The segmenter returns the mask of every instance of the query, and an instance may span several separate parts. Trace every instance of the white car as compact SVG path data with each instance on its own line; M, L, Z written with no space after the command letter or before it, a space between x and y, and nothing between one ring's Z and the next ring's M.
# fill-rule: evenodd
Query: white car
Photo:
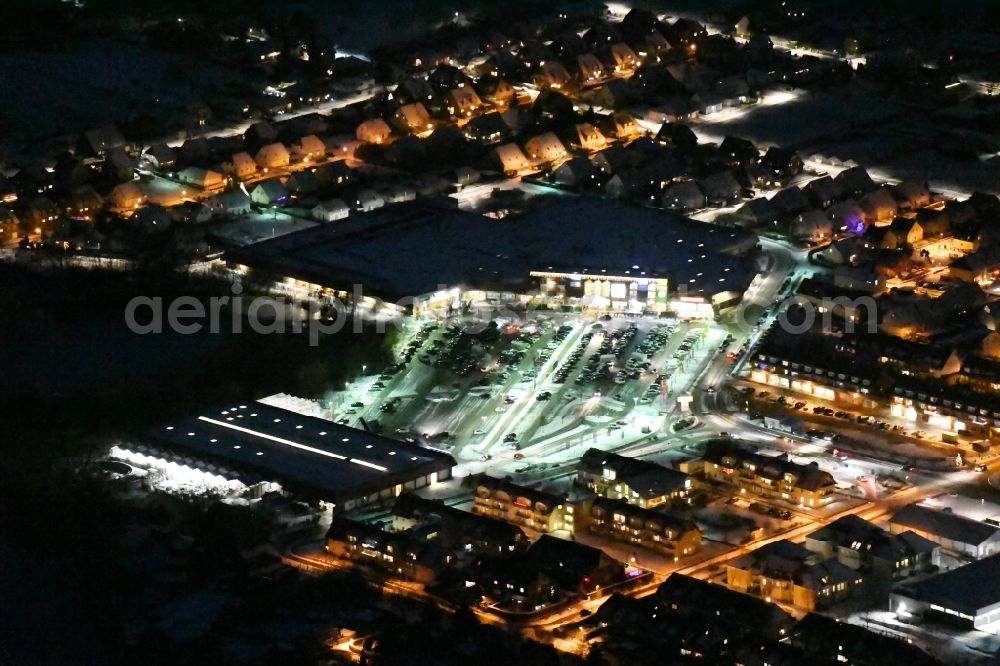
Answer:
M475 430L474 431L474 435L482 435L486 433L487 432L483 429L477 429Z

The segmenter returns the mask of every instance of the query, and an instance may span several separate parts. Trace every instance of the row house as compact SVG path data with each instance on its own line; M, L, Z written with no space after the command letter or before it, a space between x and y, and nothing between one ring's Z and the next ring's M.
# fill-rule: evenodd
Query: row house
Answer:
M649 508L675 501L688 501L692 482L686 474L651 462L639 460L592 448L585 453L578 464L577 482L592 492L608 499L619 500L644 508Z
M557 495L515 484L508 478L498 479L484 475L478 481L474 506L475 513L496 518L539 532L548 533L560 530L574 532L574 506L566 500L565 496Z
M778 499L807 508L817 508L825 506L833 501L836 488L834 478L829 473L822 470L813 462L805 465L792 462L785 456L764 456L739 446L730 441L717 440L708 443L704 457L704 472L707 479L737 488L742 492L770 499Z
M851 569L869 571L874 577L885 580L899 579L927 571L935 565L939 551L939 545L911 530L902 530L894 535L855 515L847 515L807 535L803 545L824 560L835 559Z
M631 505L622 500L612 500L600 497L584 504L583 510L590 533L596 535L646 548L676 560L695 553L701 548L702 533L695 523L664 512Z
M336 515L333 519L325 539L325 551L335 557L352 560L362 565L367 565L393 575L424 584L433 583L440 572L454 561L454 556L445 552L435 543L412 534L388 532L377 525L368 524Z
M731 589L763 598L767 602L785 603L810 611L847 599L864 581L863 575L835 560L820 561L820 556L801 545L787 540L781 540L769 543L727 564L726 569L726 583Z
M1000 403L994 391L976 392L961 384L949 383L951 378L939 380L925 380L909 377L901 377L893 384L890 408L893 415L953 431L967 430L971 434L978 436L987 436L993 439L1000 438Z

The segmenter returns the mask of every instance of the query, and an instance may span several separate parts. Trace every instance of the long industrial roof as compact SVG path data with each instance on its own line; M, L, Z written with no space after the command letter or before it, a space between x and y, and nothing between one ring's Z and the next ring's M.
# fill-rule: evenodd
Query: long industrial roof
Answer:
M210 410L157 427L146 436L149 442L199 459L229 466L306 490L325 492L336 497L365 495L432 472L450 469L455 463L449 455L346 426L256 402L250 402Z
M897 588L902 594L949 609L975 616L985 610L1000 605L1000 555L994 555L917 582L908 582Z
M754 248L758 238L750 232L693 221L668 212L628 206L597 199L562 197L520 216L498 221L476 214L421 201L390 206L329 225L322 225L231 251L226 259L326 286L346 288L359 283L367 293L387 298L422 295L455 285L518 289L528 284L530 271L667 279L694 295L708 297L724 291L744 292L757 272L751 260L733 255Z

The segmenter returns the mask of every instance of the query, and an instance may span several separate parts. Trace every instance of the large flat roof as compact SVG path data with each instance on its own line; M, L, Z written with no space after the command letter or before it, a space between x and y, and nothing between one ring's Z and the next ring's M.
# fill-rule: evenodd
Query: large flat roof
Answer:
M898 592L906 596L974 616L994 606L1000 605L1000 555L994 555L917 582L906 583L898 587Z
M302 490L324 493L333 498L363 496L430 473L451 468L456 463L449 455L346 426L256 402L249 402L213 409L160 426L149 432L145 441L194 458L228 466Z
M924 531L956 542L978 546L1000 533L1000 528L946 511L936 509L918 504L911 504L902 508L890 518L890 523Z
M753 261L736 255L757 245L757 236L746 231L720 227L683 218L675 213L629 206L594 198L560 197L525 214L500 221L426 201L399 204L228 252L227 260L328 286L344 288L360 283L368 294L391 298L427 294L455 285L517 290L528 286L530 271L669 279L674 286L684 285L689 293L707 297L725 291L744 292L757 271Z

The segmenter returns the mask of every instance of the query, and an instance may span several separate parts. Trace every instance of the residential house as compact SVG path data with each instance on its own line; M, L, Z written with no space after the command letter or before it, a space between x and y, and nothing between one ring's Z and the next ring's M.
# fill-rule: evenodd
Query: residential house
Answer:
M563 590L580 594L587 594L624 580L624 566L597 548L545 534L529 547L523 559L524 565L530 569L540 569Z
M885 276L874 265L866 264L862 266L838 266L833 269L833 284L838 287L873 294L885 291Z
M647 116L648 120L665 124L689 122L697 119L699 113L691 98L682 94L675 94L664 98L656 103ZM657 140L661 141L658 134Z
M533 76L533 81L539 88L556 89L556 90L564 88L571 82L571 77L569 73L563 65L557 61L553 60L549 60L542 63Z
M340 187L350 184L354 179L354 170L349 167L345 161L334 161L322 165L316 168L313 172L321 184L325 186Z
M573 533L575 529L575 507L567 501L565 495L557 495L513 483L509 478L499 479L483 475L477 481L475 501L473 509L475 513L500 519L543 534L563 530Z
M616 500L599 497L593 500L583 503L581 523L586 525L591 534L639 546L676 560L695 553L701 548L702 533L694 522L664 512L632 505L621 499Z
M98 157L104 157L107 153L116 148L128 148L126 140L118 128L113 124L92 130L86 131L81 138L81 149L86 153Z
M669 51L671 47L669 43L662 33L655 29L642 36L639 48L639 56L646 58L647 64L652 59L657 61Z
M515 101L517 93L513 86L505 80L495 76L487 75L479 79L476 83L476 87L478 91L480 98L490 104L498 110L502 111L509 107L511 103Z
M857 202L865 212L865 220L868 225L875 225L881 222L888 222L894 218L898 209L896 200L887 188L878 188L863 195Z
M101 172L115 181L125 181L130 180L135 177L135 172L139 162L134 158L121 147L117 147L109 150L105 155L104 161L101 165Z
M214 171L191 166L184 169L177 173L177 177L180 181L197 188L206 191L220 190L224 188L227 182L225 176L221 173Z
M772 146L766 152L761 159L762 166L769 170L769 179L774 187L780 187L781 183L801 173L803 168L803 160L794 149Z
M815 462L805 465L792 462L784 455L771 457L761 455L727 440L713 440L708 443L704 456L704 471L707 479L737 488L750 494L773 499L779 499L802 507L818 508L833 502L836 485L832 475L820 469Z
M887 664L905 664L909 666L941 666L942 662L929 655L909 638L898 637L894 632L883 632L816 613L810 613L787 632L787 645L791 649L790 660L772 663L793 666L800 664L848 664L852 666L883 666Z
M602 130L606 136L610 135L616 138L623 143L628 143L633 140L646 135L647 133L631 114L623 111L618 111L605 118L600 124Z
M213 216L228 217L236 217L251 213L253 203L250 197L242 187L226 191L212 197L206 201L206 206Z
M463 134L469 140L484 144L492 144L507 139L511 134L511 130L500 113L488 113L475 117L462 127Z
M720 633L719 642L730 642L742 637L751 637L762 642L779 641L794 624L794 618L776 605L767 603L759 598L730 589L725 586L673 572L659 587L652 597L657 604L656 611L668 617L687 620L698 627L700 635L710 628L718 629Z
M634 162L633 156L629 154L621 144L613 144L613 145L591 156L591 161L598 170L605 176L610 176L620 171L631 167Z
M445 504L441 501L423 498L413 493L405 492L397 498L392 510L392 524L394 531L422 529L427 533L433 533L443 548L456 553L477 553L505 555L517 552L528 544L528 540L521 528L496 518L466 511Z
M751 141L739 137L731 136L726 136L719 146L719 152L723 157L728 165L733 167L755 163L759 161L760 157L759 151Z
M373 118L364 121L357 126L356 131L357 140L367 143L382 144L388 142L391 136L391 129L387 123L381 118Z
M587 157L577 156L562 163L553 173L553 180L560 185L571 188L584 188L598 185L598 170Z
M822 561L819 555L800 545L786 539L768 543L726 564L726 585L732 589L760 597L769 602L785 603L810 611L847 599L864 581L863 575L833 559Z
M238 180L242 181L251 177L257 172L257 163L249 153L241 151L232 155L231 160L222 163L220 167L223 172L232 175Z
M255 152L266 145L277 142L278 138L278 134L275 128L271 123L264 121L257 121L250 125L243 135L244 142L249 152Z
M173 224L173 220L168 212L163 206L156 204L149 204L138 209L131 218L131 222L138 227L147 231L163 231L169 229Z
M20 221L16 214L10 209L0 205L0 244L6 244L14 241L21 236L21 228Z
M857 202L853 199L845 199L830 206L826 211L826 215L829 217L835 232L848 232L857 235L862 234L865 230L865 212Z
M949 265L949 274L957 279L966 282L992 282L1000 272L1000 245L990 245L971 252L956 260Z
M711 175L701 180L699 184L706 195L709 203L713 205L728 205L738 200L741 193L741 186L731 171L725 170Z
M712 89L711 93L722 98L726 106L734 107L752 100L750 87L745 76L727 76L719 81Z
M360 564L374 567L383 571L418 583L429 584L435 581L452 559L435 541L405 532L389 532L376 525L369 524L335 515L326 534L325 551L335 557L353 560Z
M700 115L707 116L721 112L726 106L726 98L721 95L711 91L703 91L693 95L691 99L692 103L698 111Z
M535 159L551 163L559 161L568 157L567 151L554 132L545 132L545 133L532 137L525 142L525 150L529 156Z
M668 208L685 211L702 209L707 205L707 197L696 181L691 180L669 185L664 192L663 201L663 205Z
M357 194L353 204L354 208L360 211L367 212L380 208L386 205L385 198L380 194L374 190L370 189L363 189Z
M903 248L912 249L914 245L923 240L923 228L916 220L911 218L898 217L885 229L885 233L879 246L882 249L896 249Z
M626 457L593 448L587 451L579 461L577 469L577 483L598 495L611 499L622 499L631 504L644 508L649 508L675 501L687 501L691 485L690 479L686 474L654 463Z
M648 202L658 202L661 198L665 189L674 179L682 174L683 168L674 160L669 158L656 161L647 162L636 167L619 169L604 185L604 190L608 197Z
M772 204L781 215L790 218L805 212L811 208L809 200L799 187L792 186L781 190L772 196L770 200Z
M855 515L846 515L806 536L804 546L824 560L835 558L842 564L855 570L862 569L881 579L899 579L928 570L936 564L939 545L910 530L892 534Z
M659 145L673 148L682 154L691 154L697 149L698 143L697 135L692 131L689 126L673 122L663 123L658 131L654 140Z
M409 133L417 135L421 135L427 133L432 130L434 125L426 108L421 102L415 102L399 107L393 117L393 124L398 132L402 134Z
M818 242L832 237L833 225L830 219L821 210L813 209L797 215L791 223L790 233L795 238L812 242Z
M853 166L842 171L835 177L835 181L839 184L841 190L851 197L858 198L877 188L877 186L863 167L859 166Z
M131 181L117 185L108 196L108 200L113 207L120 210L133 210L137 209L147 201L147 196L143 191L138 181Z
M615 74L627 74L632 72L639 66L640 62L639 58L632 48L623 42L611 44L609 51L609 63Z
M777 228L778 221L781 216L778 210L770 200L761 197L745 203L734 213L744 226L759 228L773 229Z
M448 107L449 115L456 116L462 118L467 118L473 115L483 107L483 103L474 89L470 84L454 88L449 91L450 103Z
M598 57L592 53L585 53L577 55L577 63L580 81L585 85L594 83L601 80L604 76L604 65Z
M534 165L528 159L517 144L513 143L509 143L496 147L494 151L503 172L508 175L516 175L526 170L530 169Z
M631 80L621 79L612 79L594 91L587 97L591 103L609 109L623 109L633 105L641 100L641 93Z
M258 182L250 192L250 198L253 203L258 205L265 206L283 205L287 200L290 194L288 190L282 182L280 178L275 177Z
M574 126L574 134L575 140L571 142L576 146L580 148L591 152L601 150L608 145L608 139L595 127L589 123L581 123Z
M393 184L383 190L386 203L399 203L416 200L417 191L412 187L400 184Z
M323 184L311 169L302 169L291 174L285 182L286 189L293 195L299 197L313 193L320 189Z
M104 201L102 197L89 185L84 185L73 188L65 202L67 216L81 218L87 220L92 220L95 214L103 207Z
M844 193L836 182L829 175L814 179L808 183L802 188L803 192L815 207L825 209L843 197Z
M256 154L255 161L260 168L266 171L270 169L281 169L287 167L290 163L290 154L287 148L281 143L271 143L260 148Z
M0 204L4 204L8 205L13 204L17 201L19 192L18 191L18 187L8 178L1 173L0 174Z
M325 144L320 138L313 134L302 136L302 137L291 146L291 157L298 162L313 162L322 161L326 156L327 149Z
M23 211L23 219L32 230L37 234L47 234L51 232L54 227L56 221L60 218L61 214L59 207L46 196L36 196L31 199Z
M331 222L347 218L350 213L350 209L341 199L333 199L323 202L314 207L310 212L313 218L323 222Z
M921 183L913 181L903 181L892 187L892 192L898 202L900 207L906 209L920 208L928 205L931 201L931 196L927 183Z

